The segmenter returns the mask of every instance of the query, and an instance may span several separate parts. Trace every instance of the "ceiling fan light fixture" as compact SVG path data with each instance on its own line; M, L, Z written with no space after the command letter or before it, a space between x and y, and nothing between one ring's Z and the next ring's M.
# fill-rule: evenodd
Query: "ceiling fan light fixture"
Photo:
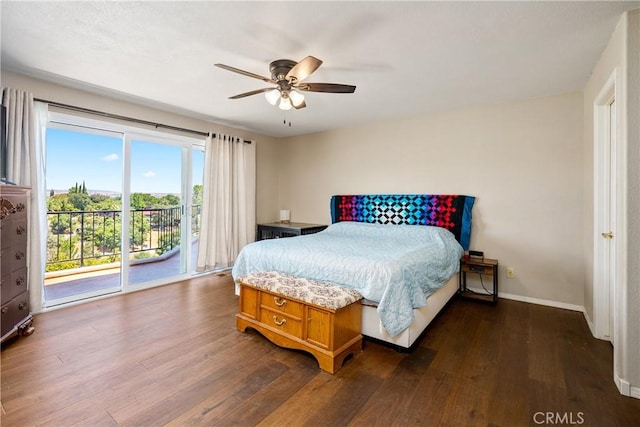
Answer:
M293 106L297 107L301 105L304 101L304 95L294 90L291 90L289 94L289 99L290 99Z
M265 92L265 97L270 104L275 106L278 102L280 99L281 95L279 89L274 89L269 91Z
M301 109L306 107L304 92L341 93L353 93L357 86L332 83L302 83L305 79L315 72L322 63L320 59L311 56L307 56L299 62L286 59L280 59L270 62L269 67L271 77L267 77L220 63L214 65L219 68L276 85L275 89L270 87L249 91L228 98L231 99L238 99L262 93L271 105L277 105L282 110L286 111L292 108Z
M286 111L291 109L292 107L291 101L288 96L285 95L287 94L282 94L281 99L279 104L279 108Z

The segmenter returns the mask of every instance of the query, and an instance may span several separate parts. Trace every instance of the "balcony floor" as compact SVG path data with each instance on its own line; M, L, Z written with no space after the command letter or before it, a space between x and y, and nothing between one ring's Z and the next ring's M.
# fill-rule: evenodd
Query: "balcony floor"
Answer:
M77 295L81 298L81 294L91 293L102 291L106 293L117 291L120 287L120 269L113 269L113 273L104 274L104 272L89 273L80 278L72 278L75 276L69 276L70 280L44 286L44 296L46 301L49 301ZM174 254L162 260L131 265L129 271L129 275L130 283L134 285L158 279L179 275L180 273L180 251L176 251ZM192 266L195 266L197 257L197 241L192 244Z

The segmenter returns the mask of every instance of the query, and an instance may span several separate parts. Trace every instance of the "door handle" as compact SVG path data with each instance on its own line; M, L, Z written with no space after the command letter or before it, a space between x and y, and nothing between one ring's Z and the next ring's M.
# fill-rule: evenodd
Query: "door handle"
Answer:
M607 232L605 233L601 233L603 237L608 239L612 239L614 236L613 232Z

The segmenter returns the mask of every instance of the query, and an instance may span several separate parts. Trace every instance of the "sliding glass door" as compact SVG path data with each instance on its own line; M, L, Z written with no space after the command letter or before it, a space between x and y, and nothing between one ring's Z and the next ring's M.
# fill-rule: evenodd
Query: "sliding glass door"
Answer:
M188 245L188 222L185 215L188 195L186 191L188 174L183 173L183 156L189 156L189 152L178 145L148 140L132 139L130 143L130 189L128 233L130 239L129 250L129 273L128 282L131 286L147 282L153 282L175 276L182 275L186 272ZM149 268L152 263L154 268Z
M47 260L43 295L46 300L60 303L122 291L121 266L122 241L120 232L123 165L123 133L58 124L48 128L46 138L46 179L48 195L47 204L48 233L47 238Z
M47 262L44 289L45 307L118 292L125 292L188 278L195 270L196 243L200 227L199 212L202 188L203 141L151 131L141 131L108 123L52 113L47 133L46 159L48 202Z

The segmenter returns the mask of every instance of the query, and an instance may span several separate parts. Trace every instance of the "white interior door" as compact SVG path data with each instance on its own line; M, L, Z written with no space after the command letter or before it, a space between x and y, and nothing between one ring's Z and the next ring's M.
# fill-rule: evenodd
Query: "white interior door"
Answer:
M615 80L612 76L601 92L596 101L594 112L594 166L595 170L594 219L594 254L593 319L594 335L599 338L608 340L614 343L614 334L616 319L616 246L615 241L616 235L617 177L616 158L616 139L617 132L616 119Z
M617 230L616 223L616 191L617 187L616 174L616 152L617 148L616 103L614 98L609 105L609 145L608 149L609 153L609 173L607 179L608 192L609 194L607 206L605 206L606 216L608 220L609 231L604 231L608 255L608 261L606 264L608 279L607 283L609 296L608 331L609 339L612 343L615 343L614 329L616 308L615 309L616 281L616 255L615 232Z

